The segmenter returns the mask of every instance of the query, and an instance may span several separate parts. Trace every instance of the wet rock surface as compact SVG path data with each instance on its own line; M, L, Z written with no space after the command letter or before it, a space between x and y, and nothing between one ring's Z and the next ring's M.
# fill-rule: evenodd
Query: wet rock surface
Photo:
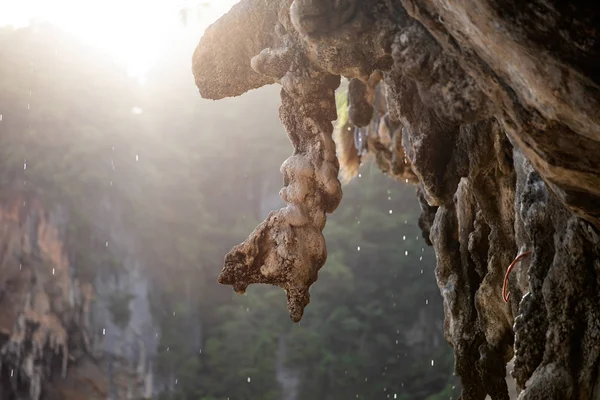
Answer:
M244 0L213 25L199 43L194 56L194 73L201 95L214 99L236 95L275 81L283 86L281 118L296 152L282 167L285 187L281 195L289 206L270 215L244 243L227 255L221 281L242 290L251 283L273 283L286 289L292 319L299 320L308 301L308 291L327 255L321 231L327 214L337 208L341 195L331 133L335 114L333 92L342 76L350 79L348 132L383 119L375 96L379 89L385 96L385 119L395 134L373 135L368 128L364 139L381 143L368 148L388 174L394 159L407 159L408 172L389 175L416 184L423 211L419 224L438 255L436 276L444 302L446 337L456 353L455 369L463 385L462 399L508 399L505 364L514 357L514 375L522 399L599 399L600 293L600 80L600 9L591 3L544 0L525 2L510 0L442 1L414 0L338 1L304 0L268 1ZM506 269L518 255L528 252L507 278L508 303L502 294Z

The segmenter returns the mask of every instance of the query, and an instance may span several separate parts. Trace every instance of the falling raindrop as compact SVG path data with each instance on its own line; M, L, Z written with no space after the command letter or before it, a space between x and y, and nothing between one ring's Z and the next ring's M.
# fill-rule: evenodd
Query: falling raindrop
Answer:
M248 377L247 380L248 383L252 382L251 381L251 377Z
M359 172L358 177L359 178L362 176Z
M52 275L55 275L55 268L53 268L52 271Z
M27 162L25 158L24 165L24 170L28 169L27 168Z
M178 379L175 379L175 384L179 383L178 382Z
M389 212L389 214L392 214L393 211L390 209Z
M408 256L408 251L405 251L405 256Z
M135 157L136 161L139 161L139 156L137 153Z
M175 316L176 314L176 312L172 312L174 313L171 315Z
M168 346L166 350L168 353L170 351L170 347Z
M434 360L431 360L431 366L434 366Z
M408 179L407 180L406 178L405 183L408 183Z
M4 115L0 114L0 123L3 119L3 116Z
M106 331L104 327L102 330L102 335L105 335L106 332L104 331Z
M426 299L425 302L426 305L428 305L428 299Z
M423 274L423 269L422 270L421 268L420 273Z
M357 246L357 251L360 251L360 246Z
M422 261L423 257L421 256L420 255L419 261Z
M105 247L107 247L108 249L109 244L107 240L105 243Z
M404 234L402 239L403 239L404 242L406 240L406 236Z

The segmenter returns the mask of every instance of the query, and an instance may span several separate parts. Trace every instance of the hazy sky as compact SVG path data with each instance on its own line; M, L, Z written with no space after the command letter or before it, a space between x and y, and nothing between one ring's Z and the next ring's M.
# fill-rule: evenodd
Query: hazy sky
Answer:
M131 75L143 81L145 75L160 54L161 50L172 40L179 40L186 35L199 38L205 28L239 0L190 0L186 1L166 0L14 0L12 1L0 1L0 25L26 26L32 20L45 21L50 22L69 32L73 33L87 43L101 48L113 56L116 62L123 64ZM180 17L180 13L183 8L195 8L199 10L198 17L184 32Z

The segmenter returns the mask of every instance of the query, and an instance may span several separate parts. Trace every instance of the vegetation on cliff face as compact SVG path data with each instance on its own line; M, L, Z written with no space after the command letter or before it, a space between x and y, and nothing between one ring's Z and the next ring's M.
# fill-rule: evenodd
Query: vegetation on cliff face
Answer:
M144 86L135 85L105 58L49 26L37 26L16 31L3 30L0 35L0 197L0 215L5 212L7 198L21 197L40 205L39 215L49 213L48 224L56 227L67 262L62 277L87 294L84 282L96 289L95 303L106 302L107 318L91 318L90 326L68 316L91 305L84 302L61 313L51 310L68 334L69 359L66 380L41 372L41 399L101 398L125 396L141 365L130 365L131 376L108 361L118 358L94 351L94 346L112 326L130 336L156 338L156 346L133 351L153 373L154 397L164 399L231 400L332 400L389 398L407 400L438 399L456 396L451 350L443 340L441 298L434 280L434 257L415 226L419 210L412 187L397 184L366 165L357 178L345 188L345 203L328 223L329 256L302 322L294 326L287 318L281 289L268 287L251 288L246 296L234 295L216 283L224 253L280 201L277 194L280 182L279 163L290 154L290 144L277 120L277 94L270 88L222 104L200 100L190 80L188 47L177 47L155 67ZM128 277L134 267L129 252L142 267L142 279L150 282L149 302L154 323L144 331L133 332L139 296ZM0 400L12 399L16 390L29 387L27 382L11 376L11 367L2 369ZM45 261L34 266L33 275L52 283L52 264ZM8 342L15 321L10 319L7 330L0 332L0 348ZM2 254L2 268L20 268L10 254ZM6 296L14 294L15 287L4 283L0 289ZM68 304L69 292L54 291L56 298ZM60 223L55 221L56 209L64 210ZM12 366L12 360L2 359L3 367ZM81 356L90 351L95 358Z

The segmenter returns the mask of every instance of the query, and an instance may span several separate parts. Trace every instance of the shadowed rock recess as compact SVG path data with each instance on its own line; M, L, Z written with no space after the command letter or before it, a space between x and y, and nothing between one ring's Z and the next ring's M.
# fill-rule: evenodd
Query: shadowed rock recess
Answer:
M455 350L455 370L463 385L463 400L508 399L505 364L514 357L513 375L521 392L519 399L600 399L600 31L600 8L592 3L551 0L369 0L243 0L207 30L193 56L193 71L201 96L214 99L240 95L251 89L277 82L282 86L280 116L295 150L282 167L285 186L280 193L288 206L272 213L246 240L227 255L220 281L243 292L250 283L271 283L286 289L291 317L297 322L309 300L308 292L327 256L322 232L327 214L333 212L342 198L331 123L336 117L335 90L342 76L348 78L348 116L338 136L354 143L359 152L376 154L384 171L402 182L416 183L423 212L419 224L437 254L436 278L444 300L446 338ZM508 267L518 255L527 252L507 280L508 302L503 301L503 283Z

